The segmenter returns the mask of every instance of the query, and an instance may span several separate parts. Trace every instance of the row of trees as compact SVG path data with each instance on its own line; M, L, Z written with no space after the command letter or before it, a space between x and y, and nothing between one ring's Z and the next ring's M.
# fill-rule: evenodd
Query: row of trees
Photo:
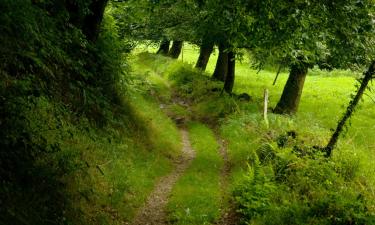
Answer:
M356 96L361 97L373 75L372 67L375 54L375 2L371 0L360 0L356 1L348 0L282 0L278 1L270 0L257 1L229 0L131 0L117 5L118 11L118 18L122 23L123 30L139 41L150 40L161 43L158 53L177 58L181 50L182 40L200 46L200 53L195 66L204 71L214 47L218 47L219 55L211 78L225 82L223 88L227 93L232 94L235 77L235 66L238 53L244 49L250 52L258 68L262 69L264 65L270 62L277 65L281 68L289 68L289 76L279 101L274 109L274 113L283 114L293 114L297 112L307 74L310 68L317 66L322 69L357 69L369 68L361 80L361 87ZM328 145L324 149L330 155L339 135L359 100L358 97L353 99L337 129ZM172 48L168 51L171 40L173 43Z
M212 78L224 81L224 90L228 93L232 93L235 76L235 66L237 55L242 48L250 51L260 69L267 63L271 61L290 70L290 74L281 97L274 110L277 114L293 114L297 112L306 76L309 69L315 66L325 69L341 68L339 69L356 68L369 64L374 53L374 0L362 0L358 1L346 0L321 1L315 0L248 1L238 0L231 1L225 0L165 0L151 1L147 0L135 1L131 0L116 6L128 15L121 13L117 16L123 19L122 28L138 40L148 40L161 41L159 53L169 54L176 58L180 51L182 40L200 46L200 52L196 67L204 70L214 46L218 47L219 55ZM171 39L174 43L170 53L165 53Z

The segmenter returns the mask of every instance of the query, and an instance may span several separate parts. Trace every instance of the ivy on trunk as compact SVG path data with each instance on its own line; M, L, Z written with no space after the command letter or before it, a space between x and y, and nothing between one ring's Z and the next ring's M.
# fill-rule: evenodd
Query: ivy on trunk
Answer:
M326 152L328 157L330 157L334 148L336 145L338 141L338 139L343 130L348 119L351 117L355 110L358 104L367 88L375 73L375 61L373 61L366 72L365 73L363 78L359 80L360 84L356 94L350 102L348 107L342 118L338 123L337 127L335 131L331 137L329 142L325 148L324 149Z

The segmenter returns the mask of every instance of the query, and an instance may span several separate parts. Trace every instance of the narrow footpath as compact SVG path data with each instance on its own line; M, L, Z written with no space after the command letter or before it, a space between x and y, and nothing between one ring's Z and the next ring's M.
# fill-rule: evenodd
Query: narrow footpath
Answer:
M219 134L216 133L216 139L220 147L219 148L220 155L222 156L224 163L224 164L221 171L221 178L220 183L222 191L222 201L223 203L221 215L220 219L214 224L219 225L234 225L238 224L238 217L233 207L233 205L228 198L229 195L228 190L228 186L229 180L228 182L230 171L230 161L229 163L227 148L225 140L222 139Z
M180 128L182 139L183 146L181 155L174 163L176 168L168 176L162 177L156 186L154 190L150 195L145 205L138 211L132 224L135 225L163 225L168 224L166 211L166 207L172 189L174 185L179 178L189 166L191 162L195 157L195 151L192 149L187 130L183 128Z

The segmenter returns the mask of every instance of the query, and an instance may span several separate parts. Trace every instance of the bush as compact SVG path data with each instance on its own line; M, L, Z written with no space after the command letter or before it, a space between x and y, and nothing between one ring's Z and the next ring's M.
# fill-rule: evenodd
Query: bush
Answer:
M267 165L263 165L256 163L250 168L248 174L234 192L234 196L238 206L238 211L242 214L244 223L249 224L338 224L342 225L351 224L373 224L375 221L375 214L371 209L371 204L366 198L367 194L351 183L345 181L337 171L335 163L331 162L324 158L318 155L313 159L309 157L299 158L290 150L285 149L278 153L271 164Z
M72 204L73 197L66 190L66 177L75 172L87 170L87 165L79 160L80 152L73 147L62 146L68 142L74 147L75 135L90 136L90 128L100 124L97 128L115 122L113 118L121 103L120 94L123 90L124 84L123 52L114 21L108 15L104 21L103 30L97 42L93 43L88 42L80 30L69 23L67 13L63 6L52 1L5 0L0 2L1 13L0 18L0 79L0 178L0 224L66 224L66 213L80 214ZM75 223L82 224L77 215Z
M172 87L179 96L189 102L194 103L190 109L192 110L192 119L204 121L209 123L213 123L224 116L234 112L238 109L235 99L222 91L223 86L222 82L211 80L207 75L187 64L177 64L168 69L168 77L172 83Z

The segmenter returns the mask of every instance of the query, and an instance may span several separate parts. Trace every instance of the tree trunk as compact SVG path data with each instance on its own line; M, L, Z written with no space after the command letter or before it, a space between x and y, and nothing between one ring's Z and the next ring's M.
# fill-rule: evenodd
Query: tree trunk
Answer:
M183 41L173 41L173 43L171 49L169 51L168 56L169 56L174 59L178 59L179 56L181 52L183 44Z
M95 42L97 39L99 35L100 31L100 26L102 22L105 9L106 6L108 2L108 0L92 0L92 2L89 7L90 12L89 14L85 16L83 23L82 32L86 35L87 39L93 42Z
M199 57L198 59L195 67L203 71L205 71L211 54L213 50L213 46L215 46L211 43L209 44L203 43L200 48L200 52Z
M166 56L168 54L170 45L170 41L166 40L163 40L160 45L159 50L158 49L157 54L161 54Z
M229 51L231 52L228 52L228 68L226 78L225 77L224 89L227 93L231 94L233 89L235 77L235 54L233 51Z
M86 37L88 41L95 42L98 37L100 32L100 28L103 18L104 13L108 0L92 0L87 9L79 7L79 3L75 0L68 0L65 2L65 6L69 14L69 22L78 28L82 30L82 32ZM85 15L88 8L89 12Z
M213 79L217 80L224 81L228 71L228 53L224 51L226 50L224 46L223 45L219 45L219 54L214 72L212 76Z
M292 65L288 80L285 86L281 97L277 105L274 110L274 113L279 114L294 114L297 112L305 80L308 70L307 65L304 64L300 65Z
M364 75L365 75L360 81L361 84L356 94L352 100L351 100L343 117L339 122L336 129L327 145L324 149L327 153L327 157L330 157L334 148L336 145L339 137L348 119L351 117L364 93L368 86L369 82L373 79L373 75L375 74L375 60L370 66Z
M79 8L78 3L74 0L67 0L65 3L65 7L67 11L69 14L69 23L80 29L82 28L82 21L83 15L79 12L83 10Z

